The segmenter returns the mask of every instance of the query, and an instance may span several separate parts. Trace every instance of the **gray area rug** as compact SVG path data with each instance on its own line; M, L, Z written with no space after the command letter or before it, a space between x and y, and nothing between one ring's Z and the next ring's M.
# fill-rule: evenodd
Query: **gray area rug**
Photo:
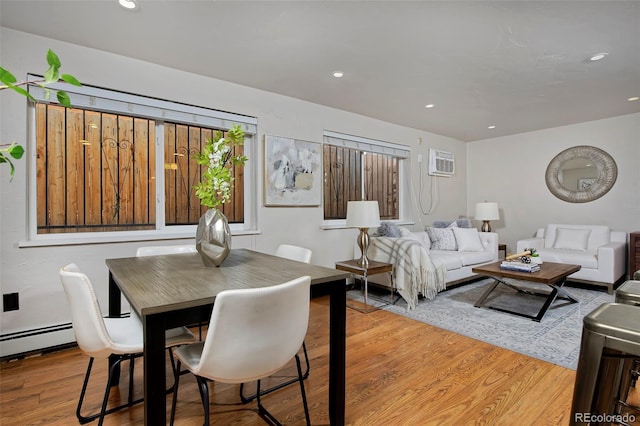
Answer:
M393 305L384 306L383 309L444 329L574 370L577 369L583 317L603 303L613 302L614 296L602 291L571 287L563 288L580 302L566 305L564 299L558 299L547 312L540 322L519 316L490 309L473 307L476 302L493 282L490 278L440 293L432 300L421 299L414 311L407 311L405 302L402 298ZM504 285L500 285L486 302L492 306L504 306L534 315L542 305L544 298L520 293ZM348 298L360 299L360 291L348 291ZM532 284L536 291L548 291L548 286Z

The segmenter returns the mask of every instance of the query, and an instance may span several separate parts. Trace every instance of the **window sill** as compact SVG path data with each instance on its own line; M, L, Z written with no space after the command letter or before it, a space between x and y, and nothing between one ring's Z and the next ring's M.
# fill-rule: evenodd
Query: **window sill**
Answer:
M331 220L329 221L323 221L320 228L324 230L345 229L354 229L346 226L346 220ZM410 226L415 224L415 222L410 220L398 220L386 221L383 222L390 222L395 224L399 226Z
M35 239L18 242L18 248L78 245L118 243L145 241L188 239L195 239L195 225L191 229L184 229L173 231L140 231L97 234L75 234L63 235L59 234L51 235L38 235ZM254 235L262 233L258 229L238 230L232 230L232 236L249 235Z

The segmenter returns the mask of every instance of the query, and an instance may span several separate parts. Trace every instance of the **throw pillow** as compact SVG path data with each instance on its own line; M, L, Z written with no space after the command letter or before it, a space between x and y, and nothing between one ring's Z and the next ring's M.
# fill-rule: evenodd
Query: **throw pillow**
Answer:
M587 248L588 240L591 230L589 229L558 228L556 231L556 236L553 247L555 248L579 251L585 251Z
M471 221L467 218L462 218L452 221L451 220L445 221L434 221L432 226L435 228L445 228L454 226L462 228L472 228L471 223Z
M378 236L383 236L395 238L398 238L402 236L400 227L394 223L388 222L382 222L378 228L377 233Z
M453 233L453 229L449 228L441 228L427 227L427 233L431 242L431 250L444 250L453 251L457 250L455 235Z
M457 245L458 247L458 251L470 251L475 252L484 251L484 247L479 237L478 231L474 228L470 229L464 228L453 228L453 232L455 236Z

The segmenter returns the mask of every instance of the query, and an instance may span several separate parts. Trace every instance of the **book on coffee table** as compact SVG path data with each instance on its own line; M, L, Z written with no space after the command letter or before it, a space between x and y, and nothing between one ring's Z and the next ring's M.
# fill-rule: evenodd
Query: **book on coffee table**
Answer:
M539 264L535 263L524 263L520 261L503 261L500 265L500 269L516 271L525 272L535 272L540 270Z

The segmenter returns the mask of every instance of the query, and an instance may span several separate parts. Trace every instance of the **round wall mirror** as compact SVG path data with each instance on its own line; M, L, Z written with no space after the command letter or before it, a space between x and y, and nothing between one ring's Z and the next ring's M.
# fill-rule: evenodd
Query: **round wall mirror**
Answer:
M575 146L562 151L552 159L547 168L545 178L547 186L552 194L561 199L568 202L579 203L593 201L605 195L613 186L617 178L617 165L611 156L601 149L590 146Z

